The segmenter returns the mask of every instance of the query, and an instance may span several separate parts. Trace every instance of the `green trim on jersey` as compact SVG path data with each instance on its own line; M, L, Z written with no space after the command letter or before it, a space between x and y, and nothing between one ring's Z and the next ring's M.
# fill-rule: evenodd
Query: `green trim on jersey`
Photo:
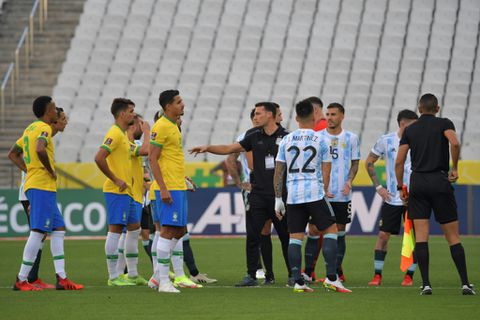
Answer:
M112 153L112 150L108 147L106 145L103 145L99 147L102 148L107 151L107 152Z

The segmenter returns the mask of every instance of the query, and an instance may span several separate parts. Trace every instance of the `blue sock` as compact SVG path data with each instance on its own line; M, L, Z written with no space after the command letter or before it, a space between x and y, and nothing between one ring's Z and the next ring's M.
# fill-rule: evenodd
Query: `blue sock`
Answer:
M319 236L308 236L307 238L305 250L304 254L305 262L305 273L309 276L311 276L311 274L314 270L315 257L318 249Z
M346 249L345 236L346 232L344 231L339 231L338 233L337 246L337 274L342 275L343 273L341 269L341 266L345 255Z
M336 281L337 257L337 234L327 233L324 237L322 249L324 258L325 259L326 269L327 278L332 281Z
M375 274L377 274L381 275L383 269L385 257L387 253L386 251L379 250L375 250L374 257L374 262Z
M304 281L302 277L301 276L301 266L302 254L301 249L302 245L302 241L297 239L292 239L292 237L289 241L288 254L289 262L291 270L292 275L294 278L296 283L303 285Z

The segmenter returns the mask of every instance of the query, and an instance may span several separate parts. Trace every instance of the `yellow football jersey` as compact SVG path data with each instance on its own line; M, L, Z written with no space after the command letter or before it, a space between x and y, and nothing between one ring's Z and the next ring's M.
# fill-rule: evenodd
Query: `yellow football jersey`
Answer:
M162 148L161 154L158 161L163 177L166 186L168 190L186 190L184 157L182 147L182 137L176 123L165 116L163 116L155 123L151 131L151 136L150 143L154 145ZM159 190L158 182L153 182L154 190Z
M131 154L132 152L131 159L132 164L133 186L133 197L134 201L139 202L137 203L143 204L143 178L144 174L143 165L143 161L142 156L139 156L138 151L140 146L131 142Z
M154 186L155 181L150 185L149 194L149 200L151 201L155 201L156 197L155 192L155 184Z
M36 144L38 139L42 139L46 141L46 150L51 167L55 170L54 155L54 145L52 139L52 130L51 126L43 121L39 120L30 124L25 130L22 137L16 141L16 145L23 150L23 155L27 170L24 187L25 192L29 189L37 189L56 192L57 188L55 179L52 178L39 159L36 150Z
M114 182L109 179L106 180L103 186L103 192L119 194L127 194L133 197L133 192L132 188L133 184L132 163L132 153L139 151L132 150L132 146L125 131L117 125L113 125L106 134L103 144L99 146L109 152L109 156L107 158L107 163L109 168L114 174L118 178L124 181L127 185L127 188L120 193L118 185L117 187Z

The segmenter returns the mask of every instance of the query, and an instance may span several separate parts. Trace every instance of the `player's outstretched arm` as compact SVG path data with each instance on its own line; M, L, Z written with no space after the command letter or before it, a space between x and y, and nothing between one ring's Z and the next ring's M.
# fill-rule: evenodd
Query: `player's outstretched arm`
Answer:
M53 168L51 167L47 151L46 152L47 141L43 139L37 139L35 151L37 154L40 161L45 168L56 181L57 176Z
M460 152L460 144L457 138L457 136L454 130L450 129L445 131L444 130L444 135L448 140L450 144L450 152L452 159L452 167L450 172L449 173L449 181L452 182L456 182L458 179L458 164Z
M240 145L241 144L237 142L229 145L211 145L195 147L189 150L189 154L194 154L195 156L199 153L204 153L208 152L213 154L222 155L226 155L238 152L245 152L244 148Z
M160 146L154 144L150 144L149 152L149 156L148 156L150 168L155 180L159 186L161 198L162 201L171 204L173 201L164 181L161 169L158 163L158 159L160 158L162 150Z
M99 148L99 149L95 157L95 162L97 166L107 178L114 182L119 188L119 191L122 192L127 188L127 183L122 180L116 177L114 173L111 171L106 160L106 159L109 155L109 152L103 148Z
M16 144L14 144L10 150L8 154L8 158L21 170L24 172L27 172L26 166L23 157L23 150Z

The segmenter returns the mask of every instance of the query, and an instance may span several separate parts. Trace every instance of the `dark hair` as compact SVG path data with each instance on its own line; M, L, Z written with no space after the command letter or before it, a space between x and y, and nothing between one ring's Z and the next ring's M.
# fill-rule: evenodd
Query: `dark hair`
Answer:
M423 95L422 96L419 101L419 106L422 107L423 111L432 112L436 112L436 110L438 106L438 102L437 98L432 94L428 93Z
M345 110L343 106L339 103L333 102L335 103L330 103L327 107L327 109L335 108L339 110L342 114L345 114Z
M158 121L158 119L163 115L159 114L162 112L160 110L158 111L154 114L154 122Z
M56 107L57 117L60 117L61 113L64 112L64 109L60 107Z
M135 106L134 102L128 99L124 98L115 98L112 103L111 108L111 112L115 119L116 118L117 118L119 113L124 110L128 109L128 106L131 105Z
M305 99L304 101L308 101L313 104L316 104L320 106L320 108L323 108L323 103L321 99L318 97L312 96L310 97Z
M314 110L313 104L307 99L306 99L297 103L295 107L296 111L296 115L301 119L305 119L312 115Z
M166 106L171 103L172 103L175 97L179 95L179 91L177 90L167 90L162 92L161 92L159 96L159 103L161 107L165 110Z
M400 121L403 120L414 120L418 119L418 115L413 111L408 109L404 109L399 112L397 116L397 123L400 124Z
M255 115L255 108L253 108L250 113L250 120L254 120L253 119Z
M47 106L54 100L49 96L39 96L34 100L33 105L33 111L34 115L38 118L40 118L44 116L47 109Z
M258 102L260 103L256 103L255 105L256 109L258 107L264 107L264 108L267 112L271 112L273 117L275 117L277 113L277 109L276 105L278 105L278 104L271 102Z
M278 109L280 109L280 105L274 102L270 102Z

